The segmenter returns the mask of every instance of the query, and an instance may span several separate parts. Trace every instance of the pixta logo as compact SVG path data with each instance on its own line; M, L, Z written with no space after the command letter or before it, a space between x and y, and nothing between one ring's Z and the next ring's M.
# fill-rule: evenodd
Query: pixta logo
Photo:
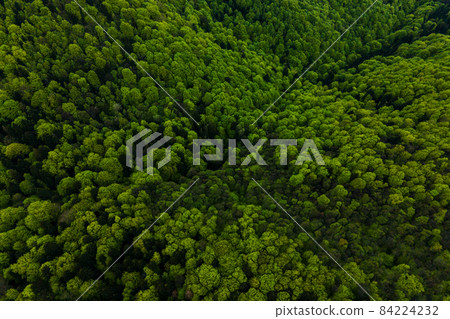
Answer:
M140 171L144 171L144 163L143 159L144 155L144 149L146 150L147 160L146 167L146 171L148 175L153 175L154 171L154 151L160 147L171 139L172 137L164 136L153 144L149 145L163 134L156 132L145 138L150 132L149 128L144 130L135 135L131 138L127 140L126 145L126 166L133 168L133 154L135 155L136 169ZM168 146L165 151L165 155L164 159L158 162L157 168L159 169L171 161L171 146ZM133 150L135 144L136 146L135 150Z
M126 166L133 167L133 154L135 154L136 168L140 171L144 171L144 149L146 149L147 160L146 173L152 175L154 166L153 152L161 146L171 139L171 137L163 136L160 140L153 144L149 144L162 135L159 133L154 133L144 139L144 137L149 134L150 130L146 129L127 140ZM215 154L202 154L206 161L223 161L224 157L224 143L222 139L193 139L193 165L200 165L201 161L201 148L211 146L215 147ZM306 139L294 165L301 165L305 162L310 161L314 161L319 165L326 165L317 147L312 139ZM249 165L253 159L259 165L268 165L259 153L260 149L267 139L260 139L254 144L247 139L240 140L250 154L239 164L243 166ZM270 139L270 146L280 147L280 154L279 165L288 165L287 154L288 146L297 146L297 139ZM237 165L237 139L230 139L228 142L228 161L229 165ZM165 153L165 158L158 162L157 169L161 168L171 160L171 147L167 146ZM315 158L312 160L311 154ZM137 147L133 150L135 144Z
M195 139L193 142L193 165L200 165L201 157L200 152L201 146L214 146L216 150L216 154L203 154L204 158L208 161L222 161L224 152L224 144L222 139ZM298 156L295 165L301 165L306 161L313 161L309 152L312 154L315 160L318 165L326 165L317 147L312 139L306 139ZM260 139L254 144L247 139L241 139L242 143L250 153L242 162L240 165L245 166L250 164L253 158L258 165L267 165L267 164L259 153L259 151L264 143L267 142L267 139ZM287 149L289 145L296 146L297 144L297 139L270 139L270 146L280 146L280 165L287 165ZM236 152L237 148L235 139L230 139L228 142L228 163L231 165L237 165Z

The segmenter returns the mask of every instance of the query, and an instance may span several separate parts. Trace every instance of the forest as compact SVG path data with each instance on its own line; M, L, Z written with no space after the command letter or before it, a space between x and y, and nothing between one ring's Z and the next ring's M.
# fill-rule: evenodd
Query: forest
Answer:
M187 300L450 300L450 221L447 214L450 200L450 3L445 0L328 0L74 0L5 0L0 3L0 300L145 300L176 301ZM299 147L287 146L287 165L280 166L281 147L267 146L259 151L268 165L231 165L225 160L217 162L202 160L200 165L193 165L193 139L249 139L254 145L258 139L297 139ZM170 137L171 161L150 175L125 165L126 141L146 128ZM310 161L294 165L306 139L313 139L326 165ZM243 146L236 151L238 164L250 154ZM372 3L372 7L336 42L332 44ZM154 156L164 158L164 149L158 149ZM342 266L342 270L324 250Z

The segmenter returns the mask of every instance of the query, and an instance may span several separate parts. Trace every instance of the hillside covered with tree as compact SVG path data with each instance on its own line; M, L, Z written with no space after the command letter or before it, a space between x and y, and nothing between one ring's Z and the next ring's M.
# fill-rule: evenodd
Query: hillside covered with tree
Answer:
M450 300L449 206L450 194L450 4L443 0L379 0L344 36L259 119L262 113L374 2L337 0L130 0L78 1L105 30L96 24L73 0L4 0L0 5L0 300L74 300L84 293L82 300L370 300L368 295L317 246L253 180L254 179L377 300ZM279 166L280 148L266 145L259 151L269 165L231 165L226 160L193 166L192 140L197 138L246 139L255 142L261 138L297 139L300 146L305 139L313 139L326 163L323 167L313 162L294 165L301 147L288 146L288 166ZM172 161L151 175L125 166L126 140L145 128L172 137ZM90 285L198 178L198 182L89 290ZM192 117L188 116L141 68L145 69ZM243 147L236 152L240 164L249 152ZM132 60L106 33L105 29L132 56Z

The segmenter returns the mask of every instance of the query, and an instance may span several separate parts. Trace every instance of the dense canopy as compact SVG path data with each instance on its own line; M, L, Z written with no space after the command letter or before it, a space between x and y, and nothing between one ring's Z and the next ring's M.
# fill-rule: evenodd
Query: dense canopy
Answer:
M450 63L449 2L442 0L380 0L258 120L259 116L366 10L373 1L311 0L130 0L78 1L102 27L98 26L73 0L4 0L0 5L0 300L74 300L84 293L82 300L370 300L369 296L302 231L301 226L376 300L450 300L449 208L450 194ZM307 139L313 139L326 165L309 161L295 165L301 147L287 147L287 166L280 166L280 147L265 145L259 151L269 165L231 165L226 160L193 165L192 142L194 138L249 139L254 145L259 138L297 139L299 146ZM126 140L146 128L171 137L172 161L151 175L125 166ZM90 289L91 284L153 223L148 232ZM164 215L160 215L198 178L198 182ZM254 182L253 178L293 217L300 227ZM237 164L247 157L248 151L242 146L237 152ZM105 32L131 54L131 59ZM198 125L173 101L184 107ZM163 149L155 153L162 158Z

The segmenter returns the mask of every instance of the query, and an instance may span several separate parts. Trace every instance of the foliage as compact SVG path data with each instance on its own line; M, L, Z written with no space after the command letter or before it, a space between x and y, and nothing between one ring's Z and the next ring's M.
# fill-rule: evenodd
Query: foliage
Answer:
M444 0L393 0L376 3L256 124L251 125L373 1L319 1L113 0L79 2L199 123L198 127L74 2L50 0L4 0L0 5L0 298L4 300L73 300L79 297L198 176L199 182L175 205L82 297L87 300L367 300L368 296L251 180L255 178L374 298L386 300L448 300L450 296L448 237L450 122L450 66L449 3ZM323 167L311 162L294 165L301 148L288 147L288 166L279 166L280 150L269 146L259 152L270 166L230 166L226 161L192 166L192 138L267 138L298 139L298 145L312 138L327 164ZM146 127L174 138L172 161L151 176L125 166L125 141ZM239 149L237 164L249 154Z

